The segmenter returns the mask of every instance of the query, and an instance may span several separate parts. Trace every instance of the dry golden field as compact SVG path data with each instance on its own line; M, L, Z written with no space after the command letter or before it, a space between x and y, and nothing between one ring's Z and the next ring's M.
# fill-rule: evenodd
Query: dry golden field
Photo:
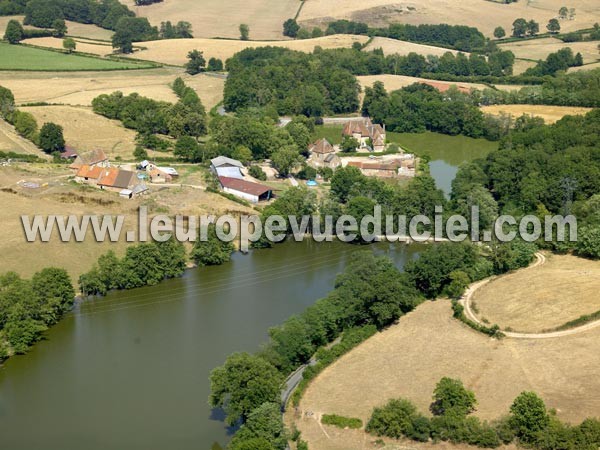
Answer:
M300 404L300 410L313 412L317 417L325 412L360 418L366 423L374 407L383 404L391 398L404 397L414 402L423 413L427 414L435 384L444 376L459 378L476 394L478 401L476 415L489 421L507 413L514 398L524 390L535 390L550 408L556 408L559 418L575 423L591 416L597 416L600 406L600 369L596 362L600 344L600 329L556 339L524 340L509 339L495 340L476 332L452 318L451 303L445 299L420 305L415 311L400 319L399 323L371 338L327 368L309 386ZM328 427L329 438L313 419L307 419L298 422L299 429L311 448L356 450L366 448L363 443L373 439L359 432L351 439L345 439L343 445L335 444ZM405 448L422 448L412 444Z
M94 25L77 23L77 22L66 21L68 35L98 40L110 40L113 34L112 30L107 30ZM17 20L22 23L24 16L0 16L0 36L3 36L8 22L13 19ZM25 28L33 28L35 27L25 26Z
M39 106L37 107L27 107L19 108L23 111L31 113L36 119L40 127L46 122L53 122L63 127L65 140L67 144L81 151L92 150L98 148L102 148L110 159L118 156L124 159L131 159L135 146L136 131L124 128L118 121L108 119L93 112L90 107L56 106Z
M574 54L578 52L582 54L585 63L592 63L598 61L600 57L598 50L598 42L594 41L586 42L582 42L564 43L560 40L555 38L542 38L498 45L504 50L509 50L513 52L517 58L532 60L538 60L545 59L549 53L552 53L564 48L571 48Z
M36 146L26 139L17 134L12 126L0 118L0 151L8 152L12 151L16 153L35 154L39 156L43 156L43 154Z
M380 48L382 49L385 55L397 54L404 55L413 52L425 56L432 55L437 56L441 56L447 52L450 52L454 54L458 53L458 51L427 45L420 44L381 37L375 37L365 48L366 51L371 51Z
M385 87L388 92L394 91L418 82L430 82L438 84L443 84L454 85L471 89L477 89L481 90L488 87L485 85L476 83L456 82L458 83L429 80L416 77L412 77L400 75L385 75L377 75L359 76L357 77L363 89L371 86L378 81L383 82Z
M545 264L503 276L483 286L474 293L471 304L475 305L478 317L498 324L503 328L509 327L517 332L540 332L560 326L583 315L590 314L600 310L600 297L597 293L600 289L600 263L573 256L552 255L548 257Z
M474 26L480 29L486 35L491 37L495 27L502 26L510 33L513 21L519 17L538 21L542 30L551 18L556 17L560 7L565 6L564 0L543 0L521 1L507 5L483 0L466 0L459 2L452 0L430 0L412 1L400 3L392 0L307 0L299 16L299 21L309 26L325 23L333 19L343 18L366 22L377 27L396 22L414 24L431 24L444 23ZM591 27L594 23L600 21L600 3L594 0L574 0L565 4L576 9L575 21L561 20L562 31L570 31Z
M142 198L130 200L120 198L117 193L76 185L70 182L71 171L65 167L37 164L22 164L9 167L0 167L0 204L4 205L0 212L0 222L3 226L3 238L0 242L0 273L14 271L26 277L49 265L63 267L68 270L74 280L82 273L89 270L100 254L112 249L121 254L128 244L123 241L116 243L96 243L90 235L83 243L61 243L55 237L48 243L27 243L23 234L20 215L51 214L67 215L72 214L122 214L126 216L124 230L137 229L137 208L142 204L147 206L150 213L182 214L186 215L215 214L249 214L254 210L228 200L217 194L208 193L201 189L155 186L151 186L151 194ZM22 180L35 182L45 186L38 189L25 189L16 184ZM186 168L177 168L183 173ZM193 175L185 181L192 181Z
M528 69L534 67L537 63L532 61L521 59L515 59L513 67L513 74L515 75L519 75L523 73Z
M117 90L127 94L137 92L141 95L158 100L173 102L177 100L169 85L180 75L187 83L196 90L206 108L210 109L222 100L223 95L224 79L206 75L188 76L182 69L172 68L161 68L162 69L102 72L77 72L71 73L49 72L4 72L0 74L0 85L11 89L18 104L41 102L56 103L72 105L89 106L94 98L102 94L108 94Z
M583 115L592 110L592 108L578 107L535 105L494 105L490 106L484 106L480 109L487 114L498 115L502 113L510 115L516 118L524 114L543 118L547 124L554 123L567 115Z
M338 35L312 39L288 41L249 41L195 38L196 39L179 39L144 42L143 46L148 49L133 53L136 58L174 65L183 65L187 60L187 55L189 51L196 49L204 52L204 56L207 60L213 56L224 61L245 48L267 46L279 46L301 51L312 52L315 46L320 46L324 48L350 48L354 42L366 43L368 36Z
M250 25L250 39L283 39L282 30L282 25L284 21L295 16L300 5L299 0L233 0L223 1L199 0L167 0L153 5L136 7L133 0L123 0L123 3L130 7L139 16L147 17L152 24L158 26L161 22L169 20L173 23L183 20L191 23L194 37L215 37L238 38L240 34L238 27L243 23Z
M95 41L88 41L75 38L76 44L76 51L86 53L102 56L111 55L113 51L112 45ZM51 37L44 37L40 38L25 39L23 43L42 47L58 49L63 49L63 39Z

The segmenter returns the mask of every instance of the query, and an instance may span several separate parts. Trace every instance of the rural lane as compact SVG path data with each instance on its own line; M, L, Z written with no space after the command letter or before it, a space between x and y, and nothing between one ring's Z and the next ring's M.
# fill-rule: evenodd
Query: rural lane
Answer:
M517 339L543 339L556 338L568 336L581 333L595 328L600 327L600 319L575 328L565 330L543 333L523 333L504 331L501 332L507 337ZM466 317L479 325L486 326L476 315L473 311L471 305L472 298L475 292L482 287L495 279L495 277L491 277L472 284L467 290L460 302L464 307ZM541 252L535 253L536 259L535 263L521 270L528 270L546 263L546 258Z

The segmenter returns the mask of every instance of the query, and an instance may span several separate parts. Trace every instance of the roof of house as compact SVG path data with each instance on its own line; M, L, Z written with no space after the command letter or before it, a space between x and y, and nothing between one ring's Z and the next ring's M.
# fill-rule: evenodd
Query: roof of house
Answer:
M389 162L385 163L381 162L369 162L353 161L348 162L348 166L351 166L363 169L374 170L390 170L395 171L402 165L397 162Z
M371 123L370 119L366 118L361 120L354 120L346 123L343 130L343 135L350 136L354 134L359 134L363 137L369 137L371 133L369 129L372 124Z
M94 165L107 160L108 159L104 151L100 149L96 149L82 154L79 154L77 158L71 166L73 168L77 168L84 164Z
M60 154L60 157L64 159L74 158L78 156L78 153L76 149L70 146L65 146L65 147L64 151Z
M163 178L167 179L171 178L171 175L155 167L151 170L148 173L150 177L151 178L158 177L162 176Z
M219 177L220 182L222 186L227 188L248 194L253 195L259 196L267 192L272 190L272 188L267 186L235 178L227 177Z
M224 156L218 156L218 157L211 159L211 165L215 167L216 168L221 166L228 165L241 168L243 167L243 165L240 161Z
M103 168L100 176L98 179L98 184L102 186L112 187L126 189L134 183L135 173L130 171L118 169L119 168Z
M239 167L230 167L226 166L228 167L216 167L216 172L218 177L225 177L242 179L243 175Z
M332 153L334 152L334 148L328 140L324 138L323 138L313 143L310 149L313 153L323 154Z
M98 179L101 174L103 170L103 168L96 166L90 166L86 164L87 165L82 165L79 169L76 175L77 177L86 178Z

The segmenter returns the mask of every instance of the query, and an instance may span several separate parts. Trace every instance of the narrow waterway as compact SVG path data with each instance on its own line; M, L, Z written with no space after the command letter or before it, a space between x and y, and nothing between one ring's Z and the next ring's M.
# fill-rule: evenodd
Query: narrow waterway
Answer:
M28 355L11 358L0 370L0 447L13 450L28 449L74 450L139 449L208 449L215 442L225 443L229 438L219 416L210 410L207 403L210 370L222 363L228 354L237 351L255 351L267 338L268 328L301 311L331 290L336 276L340 272L353 252L363 250L389 254L399 267L418 254L419 246L380 244L364 247L338 243L320 244L308 241L301 243L283 243L273 249L234 255L232 262L221 266L189 270L183 278L167 281L158 286L117 293L83 304L47 333L47 340L36 345Z

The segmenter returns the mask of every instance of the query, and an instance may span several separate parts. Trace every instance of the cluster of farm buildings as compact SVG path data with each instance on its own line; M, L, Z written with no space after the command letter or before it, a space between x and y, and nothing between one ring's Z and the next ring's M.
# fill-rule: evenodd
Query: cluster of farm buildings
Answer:
M72 160L70 167L74 172L76 182L94 186L104 190L118 192L121 197L131 198L143 195L149 191L147 183L160 184L171 183L178 175L177 171L170 167L161 167L147 161L142 161L137 167L125 166L113 167L102 149L80 154L69 148L62 156ZM340 148L331 144L327 139L319 139L309 147L308 165L316 169L327 168L334 170L339 167L351 166L357 168L365 175L386 178L411 177L415 175L415 155L403 153L383 156L355 157L341 156ZM210 170L218 180L222 191L253 203L270 200L273 196L273 188L250 180L244 166L240 161L224 156L219 156L211 160ZM356 152L384 152L386 148L386 135L385 126L374 124L367 118L348 121L343 128L343 137L354 138L357 143Z

